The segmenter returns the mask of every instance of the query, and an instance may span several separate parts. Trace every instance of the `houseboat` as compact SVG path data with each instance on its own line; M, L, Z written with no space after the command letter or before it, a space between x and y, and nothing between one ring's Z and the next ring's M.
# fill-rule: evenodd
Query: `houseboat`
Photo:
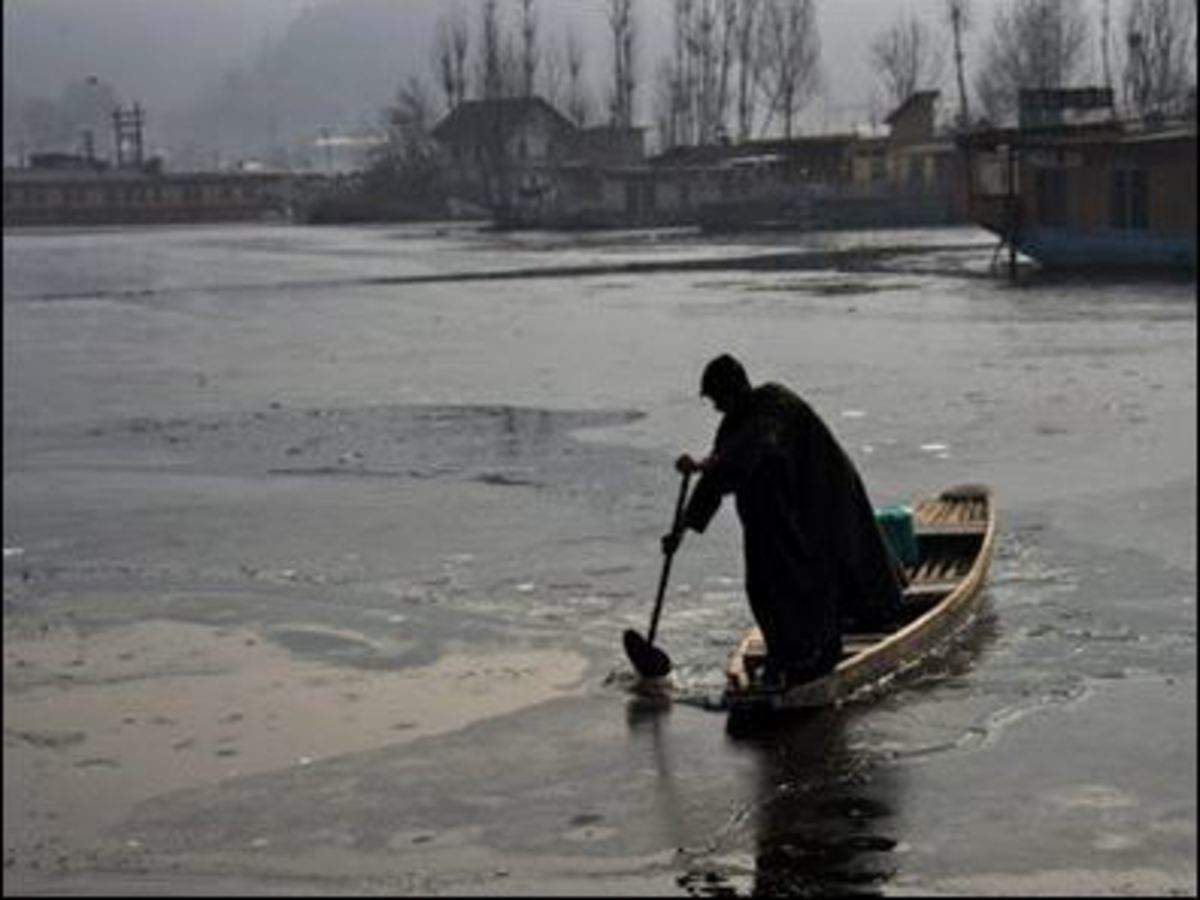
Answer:
M54 164L3 169L3 223L5 227L123 225L247 221L287 216L311 177L271 172L194 172L164 173L154 170L109 169L96 166Z
M969 177L968 203L972 220L996 234L1013 252L1019 251L1046 268L1125 268L1196 269L1196 119L1120 121L1110 115L1098 121L1071 124L1060 121L1025 123L1015 128L975 131L959 138L967 154Z

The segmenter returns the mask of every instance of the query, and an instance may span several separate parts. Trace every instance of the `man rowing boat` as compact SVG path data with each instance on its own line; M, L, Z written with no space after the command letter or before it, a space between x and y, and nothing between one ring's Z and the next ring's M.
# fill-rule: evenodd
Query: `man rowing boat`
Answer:
M841 656L841 631L885 630L897 617L901 598L900 570L882 536L860 476L830 430L806 402L784 386L770 382L753 388L743 366L727 353L709 362L702 375L701 391L722 415L710 456L698 461L684 453L675 464L680 473L699 471L703 474L687 504L678 530L663 536L663 552L674 553L686 528L703 533L726 494L733 493L743 528L746 594L768 649L764 683L782 686L810 680L831 671Z

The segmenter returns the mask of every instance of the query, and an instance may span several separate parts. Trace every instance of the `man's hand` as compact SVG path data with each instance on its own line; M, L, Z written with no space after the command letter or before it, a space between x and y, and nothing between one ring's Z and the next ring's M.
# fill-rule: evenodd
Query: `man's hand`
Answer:
M682 529L678 532L672 531L663 536L661 540L662 548L664 555L672 555L678 548L681 542L683 536Z
M697 461L688 454L685 453L678 457L675 463L676 470L681 474L691 474L702 470L704 461Z

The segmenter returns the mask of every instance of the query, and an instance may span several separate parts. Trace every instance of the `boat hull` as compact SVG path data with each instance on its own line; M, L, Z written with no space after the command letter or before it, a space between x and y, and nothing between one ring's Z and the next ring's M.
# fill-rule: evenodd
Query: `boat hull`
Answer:
M1018 250L1048 268L1133 268L1196 269L1196 249L1194 239L1172 238L1115 230L1085 234L1071 229L1038 226L1022 229L1013 240Z
M872 635L843 635L846 655L828 676L781 691L764 688L758 679L765 650L758 628L745 633L730 656L726 671L725 704L731 712L794 709L835 705L873 688L918 663L927 654L946 643L974 617L991 561L995 536L995 512L990 489L976 484L952 487L931 498L918 499L914 505L916 516L915 530L922 556L910 572L912 582L905 593L906 619L895 631Z

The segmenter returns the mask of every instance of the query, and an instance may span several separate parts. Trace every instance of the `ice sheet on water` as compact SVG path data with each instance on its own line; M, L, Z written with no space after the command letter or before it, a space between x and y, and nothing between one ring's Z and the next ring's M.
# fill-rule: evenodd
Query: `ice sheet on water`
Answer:
M643 457L637 452L578 440L575 435L582 430L624 425L644 416L637 410L558 410L499 405L387 405L337 408L291 408L274 401L263 409L206 416L150 418L144 417L89 426L80 436L86 453L121 453L123 459L139 458L143 465L201 472L263 474L290 477L364 477L403 480L439 480L468 481L499 488L561 488L608 495L613 503L628 497L628 482L636 478L632 470ZM5 558L15 555L16 548L5 548Z

